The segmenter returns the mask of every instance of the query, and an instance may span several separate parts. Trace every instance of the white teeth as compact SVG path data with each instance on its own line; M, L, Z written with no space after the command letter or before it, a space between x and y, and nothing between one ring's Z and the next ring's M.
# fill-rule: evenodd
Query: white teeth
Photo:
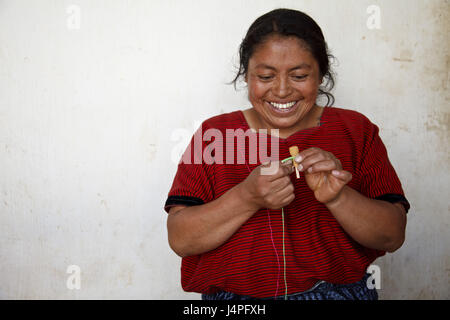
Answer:
M279 103L270 102L271 105L279 109L286 109L290 108L296 104L296 102L292 102L285 104L277 104Z

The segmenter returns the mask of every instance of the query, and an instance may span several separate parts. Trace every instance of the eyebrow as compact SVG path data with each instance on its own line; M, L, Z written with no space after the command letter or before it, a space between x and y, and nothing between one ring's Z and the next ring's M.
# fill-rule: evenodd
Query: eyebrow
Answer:
M288 70L291 71L299 69L311 69L311 67L310 65L306 63L303 63L290 69ZM259 64L254 68L260 69L258 68L261 68L270 69L275 71L278 70L274 67L263 63Z

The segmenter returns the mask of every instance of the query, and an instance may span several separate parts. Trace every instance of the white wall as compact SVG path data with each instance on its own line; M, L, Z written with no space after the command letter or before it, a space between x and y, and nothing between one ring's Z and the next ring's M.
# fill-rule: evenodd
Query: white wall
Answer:
M406 242L400 250L376 261L382 273L380 297L385 299L450 298L449 165L449 2L444 0L420 0L226 1L136 1L52 1L0 0L0 298L7 299L92 299L159 299L200 298L197 294L183 293L179 281L180 260L168 247L163 205L177 167L171 159L181 141L172 134L192 131L198 122L214 115L249 107L245 91L236 91L225 83L233 78L239 44L251 22L262 14L277 7L297 8L308 13L321 25L332 51L339 60L335 105L360 111L381 127L381 134L412 206L409 216ZM81 269L81 290L69 290L66 285L68 265L78 265ZM365 9L374 4L381 9L381 29L370 30L366 24L369 15ZM79 30L76 11L69 11L73 3L80 11Z

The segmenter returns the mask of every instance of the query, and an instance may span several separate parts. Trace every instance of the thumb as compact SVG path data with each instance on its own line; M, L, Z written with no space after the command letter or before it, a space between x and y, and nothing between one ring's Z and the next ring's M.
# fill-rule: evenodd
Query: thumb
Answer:
M275 161L271 162L272 161L266 161L268 162L264 162L261 167L261 175L272 175L276 173L279 167L279 162Z
M262 162L262 164L261 165L265 167L269 166L271 162L269 160Z

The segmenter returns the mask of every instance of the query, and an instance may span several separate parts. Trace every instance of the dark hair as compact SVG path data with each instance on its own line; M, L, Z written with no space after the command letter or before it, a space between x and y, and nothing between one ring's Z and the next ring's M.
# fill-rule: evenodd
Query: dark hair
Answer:
M330 66L330 59L334 57L330 54L321 29L317 23L308 15L300 11L288 9L277 9L267 13L255 20L249 29L239 48L239 58L240 62L239 69L235 78L231 83L236 89L236 83L239 77L247 75L249 61L254 51L256 46L262 43L271 35L295 36L302 40L306 44L306 48L310 51L317 61L319 66L320 75L323 80L323 84L319 88L318 96L323 95L327 97L327 105L333 105L335 100L333 95L329 92L333 89L335 82Z

